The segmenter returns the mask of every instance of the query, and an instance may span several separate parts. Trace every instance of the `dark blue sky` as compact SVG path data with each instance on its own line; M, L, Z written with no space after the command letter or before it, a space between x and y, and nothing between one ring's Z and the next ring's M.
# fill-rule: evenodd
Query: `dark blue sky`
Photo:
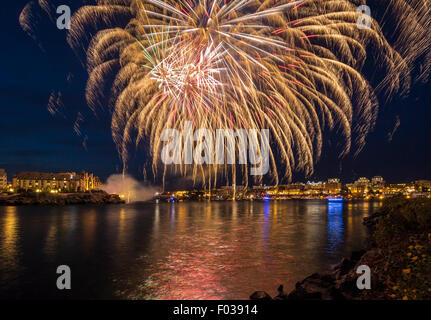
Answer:
M112 173L120 171L122 167L113 144L109 128L109 122L96 118L87 108L83 95L85 87L86 74L73 55L64 45L62 39L64 31L57 30L47 42L49 46L44 52L21 30L18 20L19 15L27 1L11 1L2 5L1 12L2 29L1 29L2 47L0 51L0 106L1 110L0 125L0 167L4 167L10 175L17 171L26 170L52 171L71 170L78 171L82 169L94 172L104 178ZM63 114L53 116L46 110L51 91L62 90L69 110L63 110ZM78 136L73 128L78 112L84 113L85 120L81 126L82 136ZM65 78L68 70L75 70L73 82L70 86ZM87 149L82 145L87 135Z
M83 95L85 89L86 73L70 50L64 44L64 31L56 30L46 33L46 49L44 53L34 41L21 30L18 21L19 14L27 1L9 1L2 5L0 16L3 25L0 31L2 44L0 52L0 106L1 110L0 123L0 168L5 168L10 176L15 172L24 170L53 171L69 170L78 171L82 169L93 172L105 179L109 174L121 171L122 167L110 134L109 114L99 115L97 119L86 105ZM342 160L338 159L336 152L329 144L326 145L323 156L316 168L314 179L323 179L333 176L341 176L346 182L361 176L383 175L388 181L408 181L421 178L431 179L431 84L417 85L407 99L396 98L389 104L381 107L376 129L369 136L367 145L358 157L349 156ZM47 111L47 104L52 91L62 91L64 95L65 107L60 114L53 116ZM85 119L81 124L81 137L74 131L73 126L79 111ZM73 81L69 84L64 77L70 69L73 74ZM390 141L388 134L393 131L397 118L400 124ZM143 178L136 168L131 170L136 177ZM302 180L301 175L296 175L295 179ZM86 147L82 146L85 139Z

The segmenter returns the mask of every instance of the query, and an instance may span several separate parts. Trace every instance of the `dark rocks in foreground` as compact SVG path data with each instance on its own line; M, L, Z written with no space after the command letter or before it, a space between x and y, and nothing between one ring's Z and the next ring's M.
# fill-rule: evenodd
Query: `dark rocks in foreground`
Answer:
M288 294L284 294L282 284L278 289L278 294L273 300L337 300L354 299L358 297L360 293L356 285L358 275L356 273L356 266L361 264L362 257L368 256L365 251L358 251L353 253L350 259L343 258L330 272L324 273L314 273L303 280L296 283L295 289ZM272 298L266 292L258 291L249 296L253 300L267 300Z
M109 194L102 191L98 191L96 192L75 193L67 194L45 194L47 193L35 194L31 193L27 194L19 194L0 197L0 205L66 205L89 204L97 204L101 205L106 204L121 204L126 203L117 195Z
M272 298L269 294L264 291L255 291L250 297L250 299L255 300L272 300Z

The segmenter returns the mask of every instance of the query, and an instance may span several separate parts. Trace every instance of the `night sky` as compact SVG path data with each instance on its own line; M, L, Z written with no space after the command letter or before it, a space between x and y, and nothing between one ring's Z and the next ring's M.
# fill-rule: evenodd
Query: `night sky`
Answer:
M2 3L0 16L2 25L0 30L2 44L0 52L0 104L1 108L0 127L0 168L6 168L9 178L17 171L79 171L84 169L100 176L104 181L110 174L121 172L122 166L110 133L109 114L97 113L97 117L87 106L84 97L86 78L86 72L64 41L65 32L52 27L44 35L44 52L21 28L18 21L19 14L27 2L14 0ZM336 149L326 142L323 157L316 167L315 175L309 179L317 180L337 176L348 182L360 176L382 175L387 181L394 182L421 179L431 179L431 151L430 147L431 135L431 83L415 85L408 98L395 97L389 104L381 105L377 126L367 139L367 145L357 157L349 156L343 159L338 159ZM63 91L64 106L57 115L53 115L46 109L51 92ZM130 173L139 179L143 179L138 163L144 159L135 159L136 165L131 164ZM84 121L80 121L79 134L73 129L80 112ZM73 76L68 82L65 77L71 69ZM293 180L305 180L298 173Z

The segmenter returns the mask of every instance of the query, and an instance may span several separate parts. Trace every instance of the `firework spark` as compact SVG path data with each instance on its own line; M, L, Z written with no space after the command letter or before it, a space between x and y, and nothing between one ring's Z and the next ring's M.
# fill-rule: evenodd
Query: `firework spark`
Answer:
M222 98L222 88L223 84L219 79L220 74L224 69L217 67L220 61L222 55L219 51L220 47L215 48L211 45L201 52L197 52L196 48L190 45L184 45L182 46L172 46L162 51L161 57L157 54L151 55L147 48L142 46L144 53L151 64L148 68L150 79L158 83L158 87L161 91L160 99L170 99L172 108L183 111L190 108L196 110L202 108L211 113L212 104ZM158 60L153 60L155 56Z
M290 180L293 170L303 170L308 176L322 153L323 136L326 131L336 130L343 141L340 156L362 149L368 133L374 126L378 112L377 94L381 91L386 99L396 93L402 94L408 92L413 79L428 80L431 63L429 28L431 24L430 3L425 0L373 0L368 3L371 7L386 8L385 12L377 12L368 29L358 28L357 22L361 14L357 12L357 6L366 4L364 0L303 0L299 1L279 0L164 0L98 0L96 5L84 5L77 10L73 17L68 42L78 55L84 54L89 76L86 92L87 102L95 109L101 101L106 101L106 92L110 92L108 100L112 113L113 137L126 164L128 155L128 143L132 140L138 143L148 138L153 158L153 167L157 168L162 143L161 134L165 128L183 129L185 121L192 121L195 128L224 129L250 129L269 128L273 142L270 154L273 176L278 184L278 173L275 154L280 157L285 166L283 176ZM20 17L21 25L34 36L31 26L32 11L29 6ZM391 19L396 27L388 31L383 26ZM193 175L206 174L194 166ZM45 10L49 10L48 1L41 1ZM215 164L211 169L216 177L218 168ZM374 74L366 71L367 67L379 71ZM415 65L420 66L416 75L412 70ZM186 175L188 169L181 167L181 172ZM231 172L235 180L235 169Z

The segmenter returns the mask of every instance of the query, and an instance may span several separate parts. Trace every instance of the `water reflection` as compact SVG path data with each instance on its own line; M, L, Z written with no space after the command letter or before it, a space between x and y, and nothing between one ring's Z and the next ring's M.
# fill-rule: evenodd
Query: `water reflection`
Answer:
M327 225L328 235L328 250L331 254L338 250L340 246L342 246L344 242L344 234L343 211L343 202L338 203L334 202L328 202L328 221Z
M58 229L55 216L52 216L48 227L48 231L45 238L43 250L45 255L48 259L52 259L55 255L56 246L58 243L57 237L58 233Z
M264 248L267 248L269 240L270 222L270 216L269 218L270 212L270 204L269 200L265 200L264 205L264 212L263 219L264 217L262 241L263 241Z
M322 201L300 202L263 202L209 203L205 206L195 203L171 205L170 212L181 211L187 206L188 214L184 215L178 214L175 226L175 235L170 234L166 254L142 274L145 291L135 291L131 296L138 297L168 299L206 299L247 298L247 295L257 289L274 290L278 284L283 283L291 286L303 276L326 268L348 252L362 247L365 234L361 221L368 209L368 204L357 205L344 210L342 203L327 203ZM346 215L350 220L348 232L346 232L344 221ZM153 242L154 250L160 246L160 242ZM163 226L158 229L163 233ZM165 222L161 219L161 226ZM253 211L257 214L252 216Z
M81 226L80 224L81 230L81 234L82 240L81 242L85 255L91 255L92 251L94 250L94 246L96 241L96 235L97 221L98 215L96 209L91 208L85 211L85 216L81 215L80 218Z
M264 290L273 293L282 282L289 291L297 281L314 272L324 270L351 251L362 248L366 234L362 221L363 217L377 208L379 204L364 202L342 204L316 200L305 201L261 201L164 203L100 207L87 207L83 206L56 208L30 207L0 207L0 279L23 292L24 297L33 297L34 281L38 284L38 297L56 297L58 292L47 287L55 267L66 262L72 264L75 274L75 298L204 299L245 299L256 290ZM24 270L37 270L38 277L34 279L34 273ZM5 294L0 283L0 297Z
M18 267L18 253L17 242L19 237L18 220L17 211L16 207L6 207L4 214L0 221L1 230L0 239L0 261L2 265L9 269L13 269ZM1 275L1 269L0 272Z

